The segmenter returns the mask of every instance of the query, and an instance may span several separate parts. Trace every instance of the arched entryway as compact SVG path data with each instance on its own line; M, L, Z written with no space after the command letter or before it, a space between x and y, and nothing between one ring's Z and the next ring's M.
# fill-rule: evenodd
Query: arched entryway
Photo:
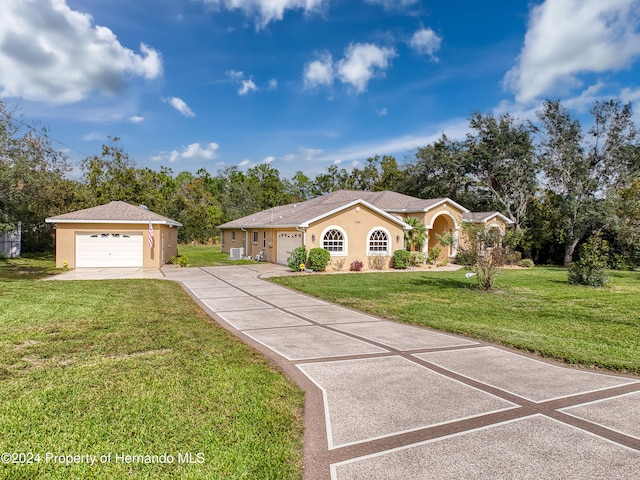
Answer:
M431 252L433 248L440 248L441 250L438 259L443 259L455 255L455 245L441 245L438 235L442 236L446 234L452 235L455 241L457 236L456 233L457 229L454 219L449 214L445 212L434 218L431 227L429 228L428 251L427 253Z

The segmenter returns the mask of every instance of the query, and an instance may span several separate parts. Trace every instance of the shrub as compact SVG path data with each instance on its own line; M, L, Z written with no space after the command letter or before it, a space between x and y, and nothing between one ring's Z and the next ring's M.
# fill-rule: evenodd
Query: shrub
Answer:
M377 255L368 257L368 261L369 269L376 270L383 270L385 266L388 262L388 257L384 256Z
M363 262L359 260L356 260L352 262L350 266L350 271L360 271L362 270L364 266Z
M433 247L429 252L427 259L427 263L430 264L434 264L436 263L441 252L441 248L437 247Z
M333 259L331 262L332 268L337 271L342 271L342 270L344 267L345 259L343 258L339 258L341 259Z
M533 268L534 266L534 262L530 259L523 259L518 262L518 266L525 268Z
M301 246L294 249L293 251L289 252L289 256L287 260L287 264L292 271L299 271L302 264L306 264L307 260L307 252L305 247Z
M588 285L588 286L601 287L607 284L609 280L605 272L607 265L607 258L609 250L608 242L604 241L598 236L591 236L582 247L579 260L571 263L568 270L568 282L571 284Z
M175 256L170 258L170 263L182 267L187 267L188 265L188 257L184 256Z
M410 265L413 266L419 266L424 264L426 260L426 256L424 253L420 252L410 252Z
M331 259L330 253L323 248L317 247L310 249L308 257L308 267L315 271L324 271L328 265Z
M393 269L406 269L410 264L411 256L411 252L404 250L395 250L393 257Z
M448 257L438 261L436 264L437 267L443 267L447 265L448 265L449 261Z
M455 263L460 265L469 266L476 264L478 260L478 254L470 250L461 250L456 254L455 259Z

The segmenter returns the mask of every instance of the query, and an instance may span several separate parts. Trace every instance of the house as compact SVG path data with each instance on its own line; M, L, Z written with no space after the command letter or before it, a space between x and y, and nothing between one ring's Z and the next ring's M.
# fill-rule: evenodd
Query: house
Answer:
M177 256L177 228L183 224L153 212L142 206L136 206L120 201L114 201L107 204L47 218L45 222L55 224L56 254L56 267L80 268L87 267L138 267L157 268L169 262L172 256Z
M425 253L438 245L441 257L454 257L456 253L464 216L470 213L468 209L447 198L433 199L421 199L389 191L371 192L340 190L296 204L279 206L219 225L223 252L245 256L254 256L262 251L266 261L286 265L289 254L295 247L304 246L309 250L316 247L324 248L330 252L332 269L347 269L354 260L362 261L365 268L370 268L380 257L384 257L384 267L391 267L393 251L405 248L404 232L411 228L405 221L409 217L416 217L426 226L429 237L423 248ZM449 233L453 239L452 245L440 245L437 237Z

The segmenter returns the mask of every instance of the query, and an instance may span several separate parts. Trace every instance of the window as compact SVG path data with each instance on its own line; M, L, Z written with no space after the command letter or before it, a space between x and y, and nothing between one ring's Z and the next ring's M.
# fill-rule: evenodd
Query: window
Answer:
M237 232L233 231L231 233L231 240L234 241L236 240L236 233Z
M322 242L322 247L328 251L331 252L341 253L345 252L345 241L343 233L336 229L330 229L324 234Z
M253 243L256 244L258 243L258 236L259 232L257 231L253 231Z
M387 233L381 230L374 230L369 237L369 242L368 246L369 252L374 253L387 253L389 250L389 239Z
M224 246L225 244L225 239L224 230L222 230L221 233L221 246Z
M264 231L263 234L263 238L262 247L265 248L266 248L266 231Z

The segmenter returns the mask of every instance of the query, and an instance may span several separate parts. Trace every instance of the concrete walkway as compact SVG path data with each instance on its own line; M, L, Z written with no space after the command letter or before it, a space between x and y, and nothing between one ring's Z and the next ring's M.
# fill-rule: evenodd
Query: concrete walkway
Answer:
M273 360L307 392L305 403L304 478L309 480L410 479L636 479L640 470L640 377L605 374L562 366L474 340L383 320L309 297L261 280L261 276L284 274L284 267L268 264L240 266L164 270L165 277L182 283L191 296L219 323Z

